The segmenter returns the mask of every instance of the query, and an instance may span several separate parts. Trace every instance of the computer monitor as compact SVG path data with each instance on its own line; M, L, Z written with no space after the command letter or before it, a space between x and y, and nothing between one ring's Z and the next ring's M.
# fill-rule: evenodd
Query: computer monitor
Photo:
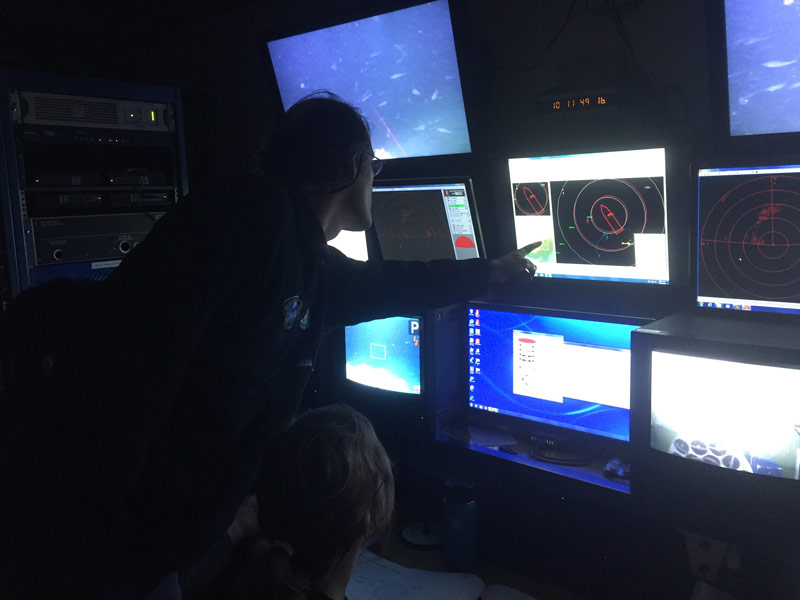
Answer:
M389 317L345 327L345 376L347 380L367 387L404 394L421 394L421 320L416 317ZM368 260L368 252L365 232L342 231L339 235L328 243L341 251L350 258L363 261Z
M517 248L538 240L544 243L527 257L537 264L537 277L544 277L667 284L669 279L665 148L648 149L508 159L510 187L508 208L513 214Z
M697 302L700 307L707 308L800 314L800 165L773 165L763 166L702 168L698 170Z
M650 357L651 447L658 451L709 465L743 472L797 480L800 467L800 401L790 391L800 389L800 365L791 368L658 350L654 350Z
M329 90L359 108L371 125L373 146L378 157L383 159L469 153L471 149L450 11L448 0L437 0L408 8L319 28L306 28L288 35L272 34L266 42L267 55L273 69L284 110L314 91Z
M729 540L731 535L767 537L800 535L800 474L800 403L794 390L800 389L800 324L773 320L731 319L720 313L700 314L690 310L656 321L633 332L631 347L631 393L632 493L646 510L663 515L667 524Z
M348 231L342 230L336 237L328 242L328 245L336 248L348 257L356 260L365 261L369 259L366 233L362 231Z
M568 430L624 441L629 441L630 371L630 337L633 330L646 323L645 319L534 308L512 307L471 302L467 304L469 395L469 408L503 415Z
M745 0L724 0L724 21L729 125L731 136L743 136L800 132L800 51L800 3L790 1L765 3Z
M421 338L420 319L415 317L392 317L370 321L345 328L346 378L351 381L369 387L406 394L420 394L422 387L420 354Z
M411 179L382 181L373 187L372 211L374 228L383 260L411 260L460 259L478 258L483 255L480 231L470 178L439 178L435 179Z

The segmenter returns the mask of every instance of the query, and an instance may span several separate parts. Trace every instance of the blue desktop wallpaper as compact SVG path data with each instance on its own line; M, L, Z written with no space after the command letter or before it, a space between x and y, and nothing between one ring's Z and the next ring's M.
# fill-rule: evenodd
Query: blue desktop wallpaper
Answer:
M626 349L630 350L630 333L639 326L492 310L479 308L479 325L481 341L479 366L475 364L476 355L471 357L471 367L480 371L472 374L474 389L470 391L473 403L491 407L501 413L621 440L629 441L629 410L565 397L563 403L541 400L513 393L513 331L518 330L563 336L566 343ZM580 367L564 365L569 377L581 377Z
M420 348L421 340L419 319L407 317L391 317L345 327L346 367L346 375L351 381L384 390L413 394L420 394Z
M284 106L286 109L308 94L323 89L333 92L360 109L371 125L373 146L378 158L391 158L439 155L471 152L451 21L447 0L438 1L308 33L269 42L268 47Z
M800 2L785 2L781 0L726 0L725 5L731 135L744 135L795 132L800 131Z

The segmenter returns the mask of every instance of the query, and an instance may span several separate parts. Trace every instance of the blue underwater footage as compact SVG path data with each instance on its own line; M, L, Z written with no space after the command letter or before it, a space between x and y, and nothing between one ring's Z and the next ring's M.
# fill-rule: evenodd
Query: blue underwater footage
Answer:
M745 135L800 132L800 3L796 0L725 0L730 116L731 135Z
M418 395L421 391L420 352L421 339L419 319L406 317L391 317L357 324L345 328L346 359L346 375L348 379L357 383L384 390Z
M449 9L447 0L439 0L426 4L270 42L268 48L285 109L310 93L321 90L333 92L360 109L371 125L373 146L379 158L392 158L467 153L471 151Z

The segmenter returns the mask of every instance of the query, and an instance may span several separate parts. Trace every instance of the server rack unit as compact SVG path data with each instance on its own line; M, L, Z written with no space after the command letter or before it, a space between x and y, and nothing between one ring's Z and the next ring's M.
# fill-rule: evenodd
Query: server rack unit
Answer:
M60 276L103 279L146 235L168 207L188 193L180 93L176 87L15 72L0 72L0 208L3 222L0 252L4 252L1 300L5 303L23 289Z

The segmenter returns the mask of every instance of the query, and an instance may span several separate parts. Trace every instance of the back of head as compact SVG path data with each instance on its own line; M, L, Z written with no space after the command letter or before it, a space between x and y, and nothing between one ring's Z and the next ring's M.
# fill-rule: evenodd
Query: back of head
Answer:
M263 563L262 580L270 598L301 598L357 544L367 536L380 533L387 528L393 511L394 483L390 462L368 419L346 405L333 405L313 410L301 416L271 444L260 483L259 503L259 520L263 534L272 544Z
M347 177L346 156L363 151L369 152L371 148L368 121L353 107L329 92L316 92L298 101L288 110L270 134L260 157L262 170L272 174L292 189L321 193L341 182Z

